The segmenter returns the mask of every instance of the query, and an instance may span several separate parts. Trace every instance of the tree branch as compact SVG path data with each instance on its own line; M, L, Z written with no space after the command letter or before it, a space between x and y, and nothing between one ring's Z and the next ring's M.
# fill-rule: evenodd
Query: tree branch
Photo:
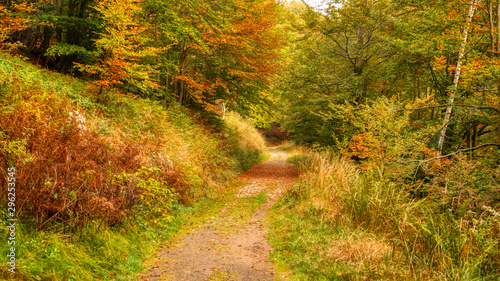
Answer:
M500 113L500 108L489 106L481 106L469 105L455 104L454 107L463 107L481 110L481 109L485 109L494 110ZM427 109L432 108L445 107L448 105L428 105L430 106L426 106L414 108L404 108L397 110L400 111L409 111Z
M487 143L474 147L465 149L461 149L452 153L445 155L434 157L429 159L417 160L413 160L405 161L402 163L421 162L427 162L444 158L447 158L456 155L460 153L476 150L485 147L492 146L496 146L500 148L500 144L496 143Z

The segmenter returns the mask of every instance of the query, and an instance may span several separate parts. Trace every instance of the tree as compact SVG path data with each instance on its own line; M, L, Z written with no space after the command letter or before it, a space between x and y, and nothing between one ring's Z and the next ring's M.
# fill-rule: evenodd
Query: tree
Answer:
M448 103L444 117L443 122L443 126L441 130L438 143L438 148L440 154L442 152L444 140L446 135L446 132L451 115L453 105L460 77L461 70L462 60L465 54L465 49L467 41L468 35L469 30L476 6L477 0L470 0L470 6L469 11L467 17L467 21L463 33L463 41L459 51L459 54L453 82L453 87L450 92Z
M221 2L191 0L189 1L147 1L144 6L150 21L155 27L154 32L158 45L166 45L170 47L159 54L159 59L162 63L157 68L162 86L174 95L180 104L193 103L201 104L210 109L219 99L237 101L242 104L245 98L254 101L259 100L259 91L269 83L272 76L278 68L278 52L281 40L276 32L275 28L280 7L274 1L264 0L240 1L228 0Z
M145 63L142 60L149 56L154 56L156 49L151 47L145 47L145 45L150 39L144 34L148 27L143 25L140 21L139 16L142 10L140 4L141 0L127 0L123 1L113 0L100 0L95 10L100 13L103 32L99 34L99 39L94 41L97 51L96 56L99 61L95 64L85 64L77 63L76 66L82 71L100 77L92 83L99 87L98 97L105 89L118 84L122 84L126 82L141 88L155 85L150 79L150 67Z

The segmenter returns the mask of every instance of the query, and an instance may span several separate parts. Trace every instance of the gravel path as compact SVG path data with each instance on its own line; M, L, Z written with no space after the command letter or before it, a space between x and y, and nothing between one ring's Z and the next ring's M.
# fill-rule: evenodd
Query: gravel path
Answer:
M269 150L270 156L269 160L256 165L239 177L240 181L246 183L235 196L233 200L229 202L213 217L172 244L167 245L154 257L155 262L139 279L144 280L177 280L181 281L216 280L254 281L259 280L275 280L276 273L268 259L272 249L267 242L267 227L263 219L269 209L286 189L299 176L293 164L286 163L286 153L282 151ZM255 211L246 217L242 211L246 206L240 198L253 197L259 194L265 190L267 200Z

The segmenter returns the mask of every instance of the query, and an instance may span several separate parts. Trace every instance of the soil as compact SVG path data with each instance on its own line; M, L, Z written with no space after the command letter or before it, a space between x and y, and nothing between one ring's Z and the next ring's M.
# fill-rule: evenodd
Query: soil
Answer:
M174 242L170 243L158 252L147 272L140 276L140 280L177 280L181 281L214 280L236 280L240 281L249 280L276 280L277 273L269 259L272 250L267 241L267 226L264 218L267 212L288 187L297 179L298 173L294 165L285 162L287 157L285 152L276 150L269 150L270 158L266 161L256 165L240 176L239 181L244 183L235 196L218 211L217 216L213 216L193 230ZM259 202L260 206L255 207L255 202Z

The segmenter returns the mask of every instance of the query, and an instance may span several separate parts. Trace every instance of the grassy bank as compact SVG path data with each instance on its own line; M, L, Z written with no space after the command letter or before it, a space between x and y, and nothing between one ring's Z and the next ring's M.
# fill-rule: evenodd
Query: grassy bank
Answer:
M467 182L449 177L446 193L437 184L425 194L415 192L415 187L403 181L392 180L375 170L369 169L362 170L350 160L328 152L311 152L296 158L300 164L302 175L300 180L273 209L270 235L272 244L276 249L273 257L280 265L294 274L294 280L499 280L500 252L499 238L500 217L494 200L482 193L474 198L469 197L474 187L470 185L454 186L460 181L463 185ZM465 178L473 178L474 170L466 171L467 159L453 159L455 165L467 173Z
M41 69L10 55L0 54L0 164L2 193L0 197L0 236L8 237L7 219L10 215L7 209L7 177L9 168L15 168L15 216L18 220L16 228L16 275L10 275L5 260L10 247L7 243L0 243L2 259L0 278L27 280L64 280L81 279L90 280L129 279L142 268L142 262L160 241L168 239L183 222L185 215L198 209L196 203L220 195L238 174L261 159L262 146L253 144L262 142L256 134L253 141L240 132L252 127L245 121L234 116L230 122L209 122L199 114L173 104L140 98L115 90L97 96L98 89L89 88L87 82Z

